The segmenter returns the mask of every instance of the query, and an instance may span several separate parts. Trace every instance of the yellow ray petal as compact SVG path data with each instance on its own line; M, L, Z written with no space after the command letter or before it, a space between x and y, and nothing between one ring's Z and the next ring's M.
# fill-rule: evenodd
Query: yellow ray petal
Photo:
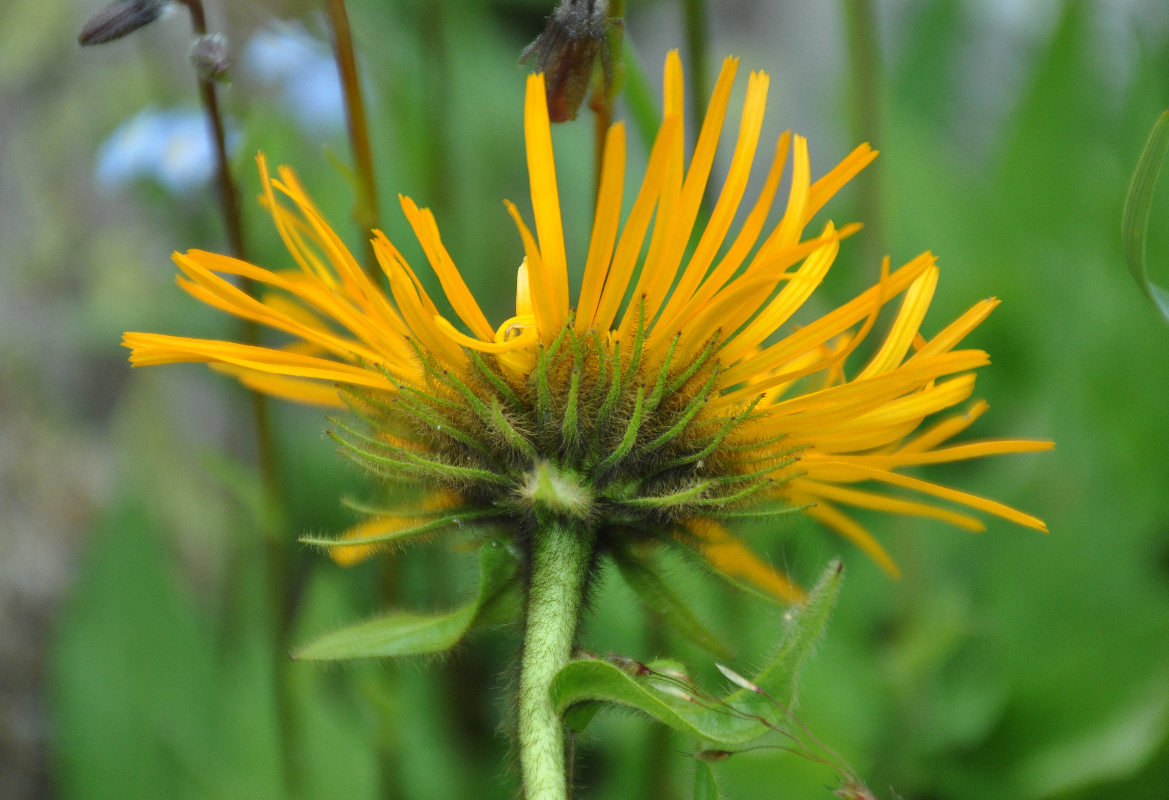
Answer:
M683 526L697 537L699 550L707 561L717 570L733 578L744 580L785 602L791 604L805 602L806 594L784 574L762 560L741 542L736 539L721 525L710 519L696 518L684 521Z
M530 262L529 269L543 271L540 282L547 282L550 306L548 312L549 322L553 328L559 329L567 319L569 308L566 255L543 74L529 76L526 89L524 122L532 205L541 257L539 262Z
M900 310L881 347L866 367L855 378L862 379L891 370L901 363L913 342L931 302L937 285L938 271L936 267L932 267L922 273L914 282L906 293Z
M977 532L985 530L985 525L979 520L968 515L929 505L850 488L804 479L795 479L790 484L793 491L801 495L820 497L837 503L889 513L937 519L968 531Z
M731 247L688 302L688 308L699 306L721 289L742 264L746 256L755 245L771 207L786 163L787 153L790 147L791 134L789 130L779 137L770 170L756 203L744 221Z
M756 358L749 363L742 363L730 368L725 376L727 382L732 383L781 365L787 360L842 333L869 314L875 296L886 302L909 286L920 274L934 264L933 254L925 253L915 258L857 297L767 348Z
M825 465L838 467L844 474L851 474L859 478L866 478L917 491L988 513L1026 527L1045 532L1049 529L1042 520L1001 503L898 473L874 468L863 464L851 463L845 460L831 461L825 460Z
M645 175L632 209L620 235L593 322L592 329L600 331L608 330L613 321L629 287L629 282L637 257L641 251L654 209L662 192L669 160L675 143L675 132L682 122L676 117L665 117L651 151Z
M626 142L624 125L616 122L607 133L591 238L575 317L574 328L579 333L590 329L610 265L619 226L623 192Z
M657 265L657 273L645 282L647 317L652 318L669 294L672 300L682 294L689 296L705 272L705 266L689 277L684 274L679 286L671 290L705 193L723 125L738 64L738 59L728 58L724 62L713 92L678 198L677 210L670 215L664 234L661 258ZM741 171L745 159L748 170L758 140L766 94L767 78L751 73L735 160ZM705 259L708 251L717 251L725 234L719 227L724 216L733 217L742 191L737 185L737 174L727 178L734 181L720 200L719 219L712 218L703 232L699 246ZM714 253L709 252L708 264Z
M878 151L872 149L868 143L863 143L857 147L842 161L827 174L812 185L805 210L805 224L833 196L849 181L877 157Z
M957 345L997 307L1000 302L995 298L989 298L978 303L932 338L911 357L927 356L951 349Z
M793 495L793 501L798 504L813 502L803 512L840 534L858 546L874 561L892 577L901 578L900 570L889 554L865 528L853 519L823 500L812 496Z
M679 312L690 301L722 245L737 212L745 190L758 143L764 115L768 82L766 75L759 73L751 73L740 124L739 135L726 181L694 252L661 315L661 329L668 332L677 323ZM676 241L677 258L680 259L689 237L679 235ZM693 214L697 214L698 202L693 203ZM688 175L684 195L692 178ZM692 161L691 174L695 168Z
M153 334L127 332L123 337L123 346L131 349L130 361L133 366L146 366L170 363L193 362L232 364L262 372L384 389L393 389L392 384L379 372L320 358L266 348L229 342Z
M260 372L222 363L210 364L212 369L235 378L245 387L280 399L329 408L345 408L346 404L342 400L337 388L332 384Z
M808 204L810 187L810 161L806 137L795 135L793 142L793 171L788 204L780 224L766 240L747 269L747 274L751 274L762 268L775 252L794 245L799 239L807 220L806 208Z
M411 198L399 195L401 206L442 286L451 306L472 332L482 340L490 341L493 331L442 242L437 223L429 209L419 209Z

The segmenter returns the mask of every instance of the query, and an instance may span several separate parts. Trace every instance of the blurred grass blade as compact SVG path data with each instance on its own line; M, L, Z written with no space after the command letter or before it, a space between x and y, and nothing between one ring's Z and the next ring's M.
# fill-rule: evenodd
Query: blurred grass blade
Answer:
M722 796L719 791L710 764L696 758L695 789L694 796L695 800L721 800Z
M661 112L657 104L644 68L632 44L630 36L626 33L623 37L622 52L622 93L633 123L647 150L651 148L656 135L661 117Z
M730 657L729 649L719 638L702 623L692 609L675 593L670 589L668 582L661 573L658 565L633 553L626 548L614 550L613 558L624 580L645 604L679 632L695 643L717 656L725 659Z
M1160 115L1144 148L1130 184L1125 203L1122 224L1122 238L1125 259L1135 279L1142 290L1157 307L1163 318L1169 321L1169 292L1149 280L1147 272L1146 247L1149 218L1155 186L1169 142L1169 110Z
M295 660L337 660L367 657L399 657L443 652L457 644L474 625L503 621L513 616L518 607L518 598L514 592L517 561L509 547L496 541L484 543L480 550L481 581L478 595L473 601L450 612L435 614L420 614L409 612L394 612L327 633L293 653Z

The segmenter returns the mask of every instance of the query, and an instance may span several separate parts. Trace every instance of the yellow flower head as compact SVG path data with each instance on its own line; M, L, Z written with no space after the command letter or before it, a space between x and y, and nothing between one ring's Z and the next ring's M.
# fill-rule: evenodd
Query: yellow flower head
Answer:
M262 156L259 160L267 207L298 268L279 272L201 250L175 255L182 288L206 303L291 336L282 349L136 332L124 336L134 365L205 361L257 390L305 402L354 408L360 423L337 423L341 451L380 475L420 485L427 495L416 517L375 517L351 533L338 559L354 560L375 545L470 519L505 521L520 537L543 517L567 517L594 528L604 547L670 535L701 553L716 569L790 600L800 591L735 540L718 520L748 510L800 510L848 538L894 575L897 567L874 537L842 509L849 507L940 519L971 531L984 526L970 511L985 512L1043 531L1043 522L1002 504L906 475L902 468L1050 448L1049 442L1004 440L951 444L987 407L983 402L938 419L972 396L975 369L989 362L983 351L958 347L998 302L985 299L929 339L919 331L939 277L933 256L926 252L894 271L886 262L876 285L816 320L794 321L855 226L806 228L828 199L877 155L862 144L825 176L812 180L806 139L782 134L762 191L733 232L760 137L769 77L751 73L728 175L705 225L697 224L728 106L737 60L725 61L692 154L685 158L682 69L676 53L665 61L664 117L629 215L622 225L626 148L624 125L617 123L607 133L594 223L576 304L572 303L543 76L533 74L526 85L525 133L535 232L508 203L523 245L514 316L494 326L484 315L443 244L434 216L405 197L400 204L458 320L442 316L413 269L384 234L372 241L388 292L366 275L287 168L271 179ZM859 369L845 368L884 305L900 303L886 335ZM778 223L767 223L789 155L792 165L787 204ZM254 300L223 276L246 276L271 291Z

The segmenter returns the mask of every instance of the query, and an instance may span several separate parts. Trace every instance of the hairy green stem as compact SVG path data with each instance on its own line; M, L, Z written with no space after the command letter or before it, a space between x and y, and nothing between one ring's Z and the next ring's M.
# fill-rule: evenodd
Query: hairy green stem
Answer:
M595 543L594 532L583 524L567 524L551 520L537 529L534 536L520 680L518 724L521 769L525 800L565 800L568 796L563 726L549 695L552 678L569 661L582 607L585 582Z

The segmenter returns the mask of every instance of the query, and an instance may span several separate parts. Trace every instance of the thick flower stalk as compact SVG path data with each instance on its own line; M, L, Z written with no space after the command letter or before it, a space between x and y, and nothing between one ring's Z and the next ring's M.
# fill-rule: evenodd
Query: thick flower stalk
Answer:
M357 412L335 421L341 452L382 477L418 487L418 506L404 513L385 509L348 534L335 557L350 562L387 543L476 521L511 530L528 560L529 606L520 705L521 763L530 798L563 795L559 728L547 699L547 682L570 652L588 571L600 554L649 541L676 544L702 555L714 569L792 602L802 597L798 587L742 545L721 522L735 514L799 511L845 536L892 574L898 569L875 537L846 508L938 519L971 531L983 528L976 511L1043 531L1042 521L999 503L906 474L905 468L1049 448L1051 443L1011 439L952 443L987 407L977 401L954 413L973 394L974 370L988 363L987 353L960 345L998 302L986 299L930 337L920 330L939 277L933 256L926 252L894 270L886 263L875 286L818 318L805 308L854 226L812 221L830 198L877 155L865 144L825 175L813 181L805 138L780 135L763 188L736 226L760 137L769 78L751 73L728 172L708 220L698 220L723 127L738 62L726 60L691 155L684 153L682 66L674 53L666 61L663 120L625 221L626 131L619 122L608 130L592 232L576 297L571 290L543 76L527 79L525 129L534 231L508 202L525 253L518 271L515 315L494 325L485 317L443 244L434 216L405 197L400 203L454 314L442 314L413 268L382 233L372 241L389 293L367 276L287 168L272 179L261 157L264 201L297 266L280 272L200 250L176 255L182 288L207 303L290 336L286 346L269 347L142 333L125 335L134 366L201 360L268 394ZM883 306L899 303L881 342L865 343ZM769 222L781 177L790 158L790 189L777 222ZM235 287L237 275L271 290L257 301Z

